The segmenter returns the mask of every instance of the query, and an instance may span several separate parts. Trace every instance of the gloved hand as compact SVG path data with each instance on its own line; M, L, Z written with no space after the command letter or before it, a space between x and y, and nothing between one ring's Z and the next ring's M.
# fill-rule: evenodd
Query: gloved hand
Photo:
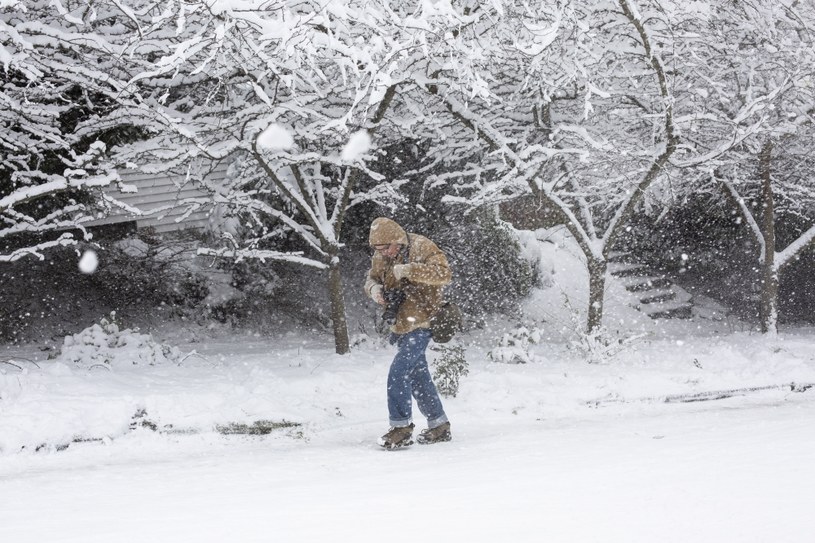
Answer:
M411 271L411 264L397 264L393 266L393 273L396 279L400 280L409 276Z
M384 298L383 290L383 286L379 284L375 284L370 290L370 297L377 303L381 305L386 305L386 302Z

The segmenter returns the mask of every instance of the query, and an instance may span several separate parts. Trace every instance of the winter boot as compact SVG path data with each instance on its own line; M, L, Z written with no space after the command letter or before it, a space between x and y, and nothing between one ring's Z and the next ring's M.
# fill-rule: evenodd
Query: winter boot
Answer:
M413 445L412 434L415 425L411 423L409 426L401 427L391 427L387 433L378 439L378 444L382 447L389 450L393 450Z
M448 421L434 428L430 428L422 430L417 438L418 443L423 444L430 444L451 441L452 437L450 429L452 428Z

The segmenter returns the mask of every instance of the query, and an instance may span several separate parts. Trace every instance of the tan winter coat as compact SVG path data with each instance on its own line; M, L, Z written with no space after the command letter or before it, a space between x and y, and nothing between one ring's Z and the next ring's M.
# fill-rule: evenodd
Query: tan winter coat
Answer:
M450 283L452 274L445 254L429 239L418 234L406 234L398 224L389 219L379 218L372 223L371 245L390 243L400 243L404 245L403 250L395 257L391 259L378 252L373 255L370 269L367 276L364 288L367 295L373 298L373 291L377 285L382 285L386 290L398 288L402 282L406 297L397 314L396 321L391 330L398 334L404 334L419 328L429 328L431 318L438 310L442 302L442 287ZM401 283L393 276L393 265L409 263L408 272ZM377 226L384 227L377 230Z

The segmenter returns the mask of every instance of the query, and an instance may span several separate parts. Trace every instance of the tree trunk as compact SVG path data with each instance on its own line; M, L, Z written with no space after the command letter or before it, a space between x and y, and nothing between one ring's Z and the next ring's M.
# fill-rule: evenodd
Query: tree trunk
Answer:
M762 213L761 228L765 242L763 260L761 267L761 304L760 309L761 329L762 333L777 335L778 297L779 279L774 260L776 241L774 225L774 201L771 180L771 162L773 143L768 139L761 150L759 157L759 175L762 183L761 198L761 209Z
M602 324L604 301L605 282L606 278L607 264L605 260L590 258L588 262L589 280L589 301L587 325L587 330L589 334L599 330Z
M340 261L338 256L333 253L329 266L329 275L328 286L331 309L331 317L335 341L335 349L337 354L346 354L350 353L350 345L348 333L344 299L344 292L340 267Z

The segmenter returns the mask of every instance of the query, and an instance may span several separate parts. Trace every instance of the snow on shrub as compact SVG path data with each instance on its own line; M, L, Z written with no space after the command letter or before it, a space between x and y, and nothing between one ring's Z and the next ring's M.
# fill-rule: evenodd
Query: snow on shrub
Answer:
M111 312L110 319L104 318L98 323L76 334L65 337L62 348L56 358L87 368L101 365L110 368L134 365L156 365L168 363L180 363L182 356L180 349L158 343L149 335L140 333L136 330L127 329L121 330L115 320L115 312Z
M488 352L488 357L491 361L499 363L518 364L523 364L532 362L533 358L529 351L531 346L541 343L542 333L541 328L533 327L530 329L522 325L507 333L503 334L499 341L497 346Z

